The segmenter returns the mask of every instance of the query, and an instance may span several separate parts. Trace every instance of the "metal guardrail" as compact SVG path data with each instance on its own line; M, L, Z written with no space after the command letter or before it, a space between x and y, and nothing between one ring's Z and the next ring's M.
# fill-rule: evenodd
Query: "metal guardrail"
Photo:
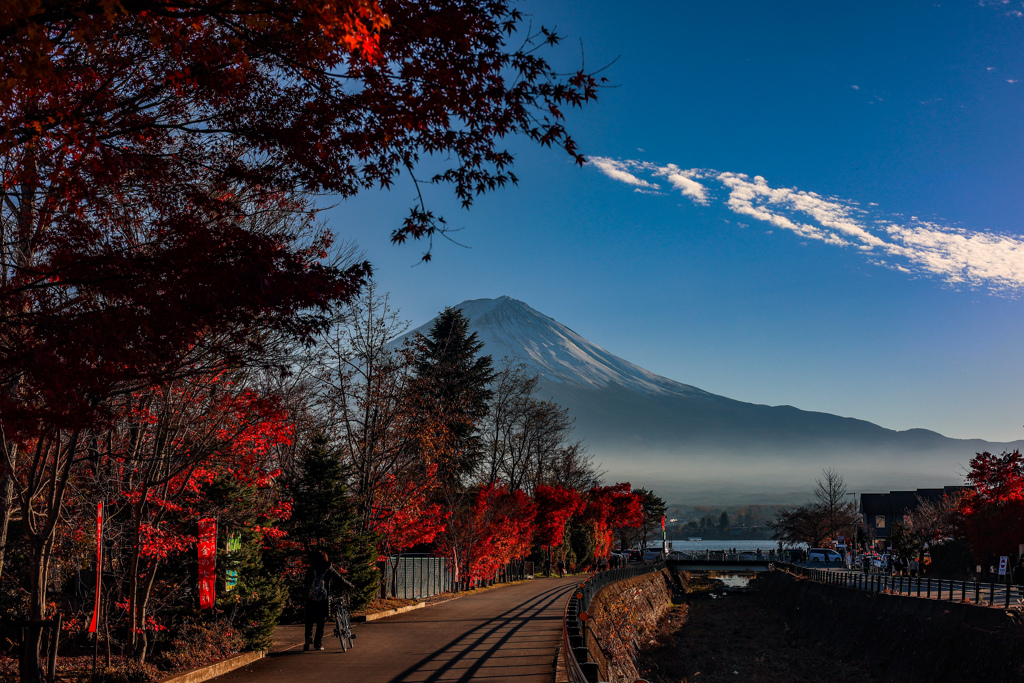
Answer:
M667 567L665 562L634 564L593 574L575 588L567 601L563 617L563 633L562 656L569 683L596 683L598 679L598 664L592 660L586 642L586 632L589 608L592 600L603 588L615 582L659 571Z
M993 582L968 581L917 576L917 577L849 571L812 568L797 565L776 563L777 568L829 585L836 585L863 591L950 601L1004 609L1024 603L1024 590L1019 586Z

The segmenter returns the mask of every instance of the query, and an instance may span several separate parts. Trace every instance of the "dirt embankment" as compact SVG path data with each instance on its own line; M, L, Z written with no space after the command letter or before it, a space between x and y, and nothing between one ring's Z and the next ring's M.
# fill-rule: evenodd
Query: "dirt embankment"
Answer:
M694 591L667 613L651 643L638 653L637 666L641 678L656 683L776 683L886 683L890 680L858 662L840 662L835 653L809 639L799 637L780 616L768 612L761 607L760 596L753 592L725 592L693 579Z
M685 575L667 570L617 582L604 588L591 603L586 631L586 643L593 661L597 662L601 681L634 681L640 678L634 663L637 650L648 642L657 630L660 619L672 606L674 598L685 594L687 582Z
M1024 631L1017 615L994 609L886 595L873 595L798 579L780 572L759 576L751 591L712 599L708 593L693 592L662 621L654 643L637 654L640 676L656 683L737 681L754 682L863 683L868 681L902 683L922 682L1003 683L1024 680Z
M869 661L896 680L904 682L953 683L979 682L992 683L1024 680L1024 629L1021 612L895 595L874 594L803 580L781 572L773 572L761 581L761 604L770 611L781 616L798 635L813 639L834 650L843 658L859 658Z

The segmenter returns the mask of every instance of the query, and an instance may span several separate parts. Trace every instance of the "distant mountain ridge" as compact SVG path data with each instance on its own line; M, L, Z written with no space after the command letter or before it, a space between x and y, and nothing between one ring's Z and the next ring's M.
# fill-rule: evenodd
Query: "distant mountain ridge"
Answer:
M522 363L540 377L541 397L552 398L569 409L577 421L577 435L585 440L608 473L608 478L653 487L673 501L700 504L733 502L788 502L810 490L822 467L832 466L845 475L852 491L883 491L963 483L963 468L976 451L1024 448L1024 442L994 443L976 439L951 439L926 429L891 430L867 421L784 406L751 405L654 374L605 350L555 320L508 296L470 300L457 305L496 362L507 357ZM403 336L429 331L431 321Z

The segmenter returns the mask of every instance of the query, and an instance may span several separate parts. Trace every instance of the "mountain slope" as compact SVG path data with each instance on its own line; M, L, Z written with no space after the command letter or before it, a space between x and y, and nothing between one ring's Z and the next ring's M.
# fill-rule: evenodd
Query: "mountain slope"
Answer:
M693 387L659 376L614 355L595 345L562 324L517 300L504 296L495 299L481 299L465 301L457 306L471 322L472 327L496 361L508 356L526 365L548 382L563 383L592 388L602 388L615 385L641 392L655 394L703 395L707 393ZM427 333L433 320L411 332Z
M608 478L651 486L672 500L703 503L740 499L750 502L775 502L808 492L822 467L834 467L846 476L852 490L891 490L962 483L963 467L974 453L1024 447L1024 441L1007 444L951 439L924 429L896 431L862 420L783 406L767 406L734 400L656 375L597 346L560 323L513 298L469 300L458 305L496 362L506 357L522 363L540 376L541 397L552 398L569 409L577 421L577 435L587 442L608 473ZM432 321L409 333L429 331Z

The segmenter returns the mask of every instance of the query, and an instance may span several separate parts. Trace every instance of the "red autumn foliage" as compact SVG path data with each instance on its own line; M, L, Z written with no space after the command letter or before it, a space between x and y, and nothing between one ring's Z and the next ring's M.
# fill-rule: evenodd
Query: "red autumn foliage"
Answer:
M564 488L558 485L550 486L538 485L534 496L537 509L535 542L540 546L549 548L561 545L564 538L565 526L572 517L585 509L586 504L578 491Z
M563 127L563 109L594 99L598 82L584 71L561 77L536 52L537 42L556 44L558 37L543 29L516 49L507 45L523 18L506 0L339 0L13 0L0 4L0 221L4 227L0 248L0 412L4 453L18 453L17 483L29 546L31 620L44 618L50 545L92 437L117 428L119 398L267 358L282 336L306 341L327 325L335 303L350 300L371 270L332 251L332 233L316 224L313 194L351 197L366 188L390 186L400 174L414 175L422 155L442 164L429 180L449 185L465 207L478 195L514 181L511 154L501 146L504 136L520 133L545 146L560 146L580 163L584 160ZM129 489L130 503L167 511L197 482L220 470L198 466L173 475L157 471L148 490ZM394 241L431 236L445 224L420 203L391 234ZM217 454L233 475L261 487L272 475L226 451ZM39 678L41 630L32 625L25 640L24 677ZM135 527L157 546L171 543L150 520ZM240 435L251 454L282 433Z
M613 530L617 528L636 528L642 524L643 516L642 499L640 495L631 492L631 486L628 482L616 484L612 486L596 487L590 490L587 495L587 503L584 515L585 520L592 525L595 539L595 557L607 556L611 549L613 540Z
M1024 534L1024 456L1015 449L1012 453L1005 452L997 457L987 452L977 454L971 461L967 481L977 488L965 492L960 499L963 529L975 555L979 560L983 558L1014 554Z
M432 543L440 532L445 529L447 515L440 505L431 501L430 496L433 492L437 481L436 465L430 464L421 476L414 478L398 477L393 474L387 474L378 488L370 528L381 536L381 547L385 554L398 553L420 544Z
M525 557L531 550L534 535L535 503L521 490L509 491L502 486L488 485L480 487L469 506L454 513L438 549L452 560L458 577L463 581L493 578L500 568L514 559Z
M110 406L116 418L105 439L94 444L91 476L81 482L104 492L109 506L108 524L120 527L129 543L122 550L127 571L125 590L131 640L137 653L145 649L145 624L151 621L147 611L158 569L196 547L196 519L216 511L206 497L207 488L217 477L230 477L246 488L268 491L279 471L269 465L274 448L290 443L293 427L276 397L262 396L250 389L237 389L223 374L184 379L155 390L133 392ZM287 506L266 503L267 512L256 518L256 532L264 538L281 536L274 523L289 512Z

